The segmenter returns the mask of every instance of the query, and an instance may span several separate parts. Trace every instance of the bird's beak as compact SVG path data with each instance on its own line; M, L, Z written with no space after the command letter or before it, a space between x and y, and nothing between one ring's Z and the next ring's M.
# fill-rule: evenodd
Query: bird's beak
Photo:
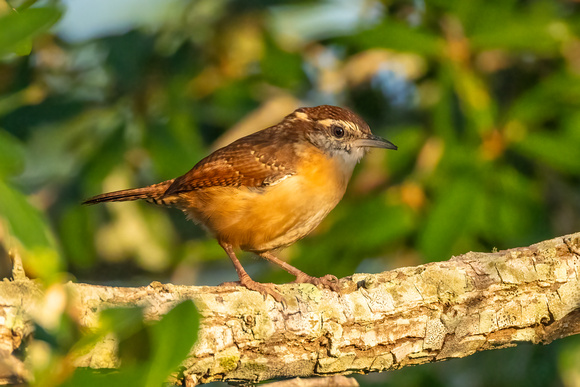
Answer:
M369 147L389 149L396 150L399 148L389 141L378 136L372 134L368 137L363 139L357 139L354 144L359 147Z

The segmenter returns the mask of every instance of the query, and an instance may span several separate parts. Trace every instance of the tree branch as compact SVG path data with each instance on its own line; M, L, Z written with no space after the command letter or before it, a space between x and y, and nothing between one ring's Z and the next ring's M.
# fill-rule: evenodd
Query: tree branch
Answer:
M356 274L341 280L342 295L303 284L280 285L280 290L288 302L286 309L269 297L265 300L259 294L240 287L191 287L156 283L140 288L121 288L69 283L65 286L74 293L82 324L88 327L95 326L98 312L105 308L136 305L145 306L147 319L158 319L179 301L192 298L202 314L202 325L199 339L185 363L184 384L190 386L216 380L251 382L280 378L376 372L470 355L478 351L513 346L520 342L549 343L556 339L580 333L580 232L526 247L491 253L468 253L446 261L398 269L378 274ZM30 318L42 294L41 288L33 281L21 278L0 283L0 351L10 355L31 332ZM115 340L109 339L100 343L89 353L76 360L76 367L113 368L117 365Z

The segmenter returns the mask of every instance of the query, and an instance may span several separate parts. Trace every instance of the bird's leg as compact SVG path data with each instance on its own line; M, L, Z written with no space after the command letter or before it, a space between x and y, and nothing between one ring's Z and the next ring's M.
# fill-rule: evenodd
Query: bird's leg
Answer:
M338 280L336 276L330 274L319 278L311 276L305 273L284 261L281 260L271 253L269 252L261 252L259 256L279 266L289 273L296 277L295 283L309 283L315 285L315 286L320 285L331 290L336 292L340 292L340 288L338 284Z
M263 295L265 298L269 295L273 297L277 302L284 302L283 298L279 292L275 288L275 284L271 283L260 283L253 280L251 278L247 273L236 256L231 244L219 241L220 246L223 248L231 260L238 274L240 284L248 289L256 291Z

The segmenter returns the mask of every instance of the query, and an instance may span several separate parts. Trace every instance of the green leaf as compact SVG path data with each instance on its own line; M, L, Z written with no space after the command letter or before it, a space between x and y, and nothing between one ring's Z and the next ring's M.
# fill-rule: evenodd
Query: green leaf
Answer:
M40 212L28 202L26 197L4 181L0 180L0 216L9 223L11 233L21 241L24 246L29 248L40 247L52 247L52 238L48 229L47 225Z
M566 71L555 71L551 75L541 78L539 82L528 88L515 100L509 108L509 119L520 121L527 125L536 125L540 124L544 121L562 117L566 117L572 113L579 111L577 107L580 100L580 77L575 76Z
M80 368L76 369L72 377L64 383L58 386L63 387L76 387L80 386L89 387L102 387L100 386L113 387L140 386L142 382L144 369L141 367L124 367L120 370L97 370L89 368Z
M21 171L24 165L24 155L25 153L22 145L20 141L9 133L1 129L0 130L0 178L16 174Z
M363 259L367 258L403 239L411 233L416 227L416 218L409 207L397 204L393 205L386 202L383 194L372 197L359 198L356 203L344 201L333 211L331 218L337 219L330 228L319 235L308 238L292 247L301 251L291 264L312 275L321 276L329 273L339 276L350 275Z
M91 347L109 332L114 332L119 340L119 356L121 360L121 367L114 372L107 372L84 369L77 369L72 378L63 386L97 386L120 387L129 385L155 387L162 386L169 376L181 363L187 356L197 338L199 326L199 314L191 300L186 300L176 306L164 316L161 320L150 325L143 321L143 308L115 308L101 311L99 331L87 336L78 343L77 348Z
M480 175L482 189L474 198L470 215L470 221L473 225L474 232L497 247L501 249L530 244L542 238L542 232L549 233L549 224L543 204L543 198L538 188L539 183L528 176L522 174L510 165L498 164L489 165Z
M85 206L81 207L78 203L70 203L73 204L63 211L62 218L59 224L59 232L63 249L70 262L76 266L86 268L95 264L96 254L94 246L86 242L91 240L94 236L95 231L93 225L95 211L91 211Z
M481 77L478 76L475 72L465 69L460 66L451 66L450 72L453 78L455 88L467 122L474 129L479 133L483 133L493 128L496 120L496 109L495 104L489 93L487 86Z
M386 155L387 160L386 164L390 170L398 172L412 169L416 160L417 154L425 142L426 133L421 127L402 127L398 128L391 128L388 133L384 136L400 148L395 152L387 152ZM381 133L380 129L375 132Z
M0 55L11 53L16 53L19 55L26 55L30 53L31 45L31 41L33 38L49 29L61 17L62 13L57 7L46 7L44 8L31 8L21 13L10 13L0 18Z
M177 174L185 173L189 167L195 165L195 163L205 156L204 153L193 150L189 147L190 143L181 141L179 137L173 132L169 128L156 125L152 125L148 130L144 145L149 152L154 167L158 175L163 179L168 179L173 178ZM191 130L196 130L192 127Z
M167 380L168 376L177 368L186 357L191 349L197 338L199 325L199 315L196 308L190 299L179 304L163 317L158 323L151 327L151 337L153 354L150 360L149 371L146 384L147 387L157 387Z
M133 336L139 331L145 329L143 318L143 309L140 307L122 307L102 310L99 317L99 326L97 330L92 331L83 337L75 344L73 352L80 355L88 353L97 343L101 341L110 333L114 333L120 342L119 347L129 337Z
M359 47L361 49L367 49L381 47L387 48L403 52L411 52L427 56L437 56L442 52L443 42L439 37L426 31L408 26L392 19L387 19L382 23L371 29L366 30L345 39L349 44Z
M52 233L44 216L39 210L30 204L25 196L0 178L0 223L5 223L9 233L19 241L24 249L23 254L23 262L28 273L35 277L51 281L64 267L64 263L57 249Z
M419 247L422 253L431 261L448 259L453 249L454 244L464 232L469 218L470 218L471 206L475 196L479 194L479 188L475 181L467 177L458 177L447 187L441 189L430 212L423 230L419 236Z
M116 371L84 369L76 369L71 378L60 387L69 387L79 386L96 387L105 385L109 387L122 387L130 385L142 386L149 366L148 362L150 351L142 349L149 344L147 333L148 328L144 322L143 311L142 307L123 307L103 310L100 315L100 325L97 330L84 336L76 343L74 353L80 355L89 351L108 334L113 332L119 341L119 358L122 366Z
M100 329L104 331L111 331L115 333L120 340L130 336L143 327L143 312L142 308L131 307L133 308L126 307L128 308L114 308L103 310L100 315Z
M299 53L293 53L283 50L270 39L266 39L265 44L266 49L263 57L261 61L261 69L265 80L274 85L290 89L299 85L304 80L305 76L303 68L302 59Z
M523 51L544 54L552 54L560 50L560 41L569 27L561 20L557 19L557 12L552 2L539 2L523 3L519 7L507 4L491 7L483 1L472 24L474 28L473 33L467 33L474 50L499 49L511 50L509 52Z
M580 142L578 138L570 138L562 133L554 133L539 132L535 133L531 133L513 147L519 152L538 162L547 164L556 169L567 173L577 175L580 171L580 159L577 155L580 148Z

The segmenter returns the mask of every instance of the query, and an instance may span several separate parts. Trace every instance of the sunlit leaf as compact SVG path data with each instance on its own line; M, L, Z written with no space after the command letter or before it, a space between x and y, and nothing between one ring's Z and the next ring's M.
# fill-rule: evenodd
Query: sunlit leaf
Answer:
M42 8L30 8L20 13L13 12L0 17L0 55L12 52L22 55L26 55L30 53L31 45L31 39L45 31L55 23L60 17L62 13L58 8L52 7L46 7Z
M454 85L466 118L471 125L477 132L482 133L493 129L495 122L495 108L494 103L486 86L482 79L477 76L474 72L468 71L458 66L452 69Z

